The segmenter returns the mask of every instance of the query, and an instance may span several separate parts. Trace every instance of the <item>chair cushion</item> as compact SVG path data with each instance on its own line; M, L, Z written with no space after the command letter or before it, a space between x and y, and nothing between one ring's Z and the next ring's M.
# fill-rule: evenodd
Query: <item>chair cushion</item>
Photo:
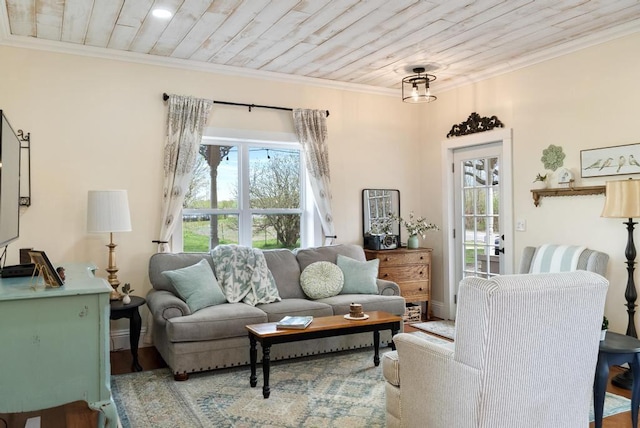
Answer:
M360 261L338 254L337 259L337 265L342 271L344 275L344 285L340 294L378 294L378 289L376 281L378 273L379 259L375 259L368 261Z
M162 274L168 278L178 293L178 296L187 303L191 312L192 313L209 306L217 305L226 302L226 298L221 290L210 266L206 260L202 259L197 263L191 266L171 271L163 271Z
M384 379L391 384L398 387L400 386L400 367L398 355L397 351L391 351L383 354L382 359L382 370Z
M344 281L344 276L342 270L336 265L330 262L320 261L311 264L304 269L300 276L300 284L305 294L310 298L314 300L333 296L339 294L343 287Z

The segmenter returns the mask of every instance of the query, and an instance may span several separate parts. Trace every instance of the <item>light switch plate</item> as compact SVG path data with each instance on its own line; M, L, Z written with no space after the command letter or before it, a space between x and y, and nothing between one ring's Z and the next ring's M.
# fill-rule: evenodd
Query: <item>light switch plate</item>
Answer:
M522 219L520 219L516 221L515 231L526 231L526 220Z

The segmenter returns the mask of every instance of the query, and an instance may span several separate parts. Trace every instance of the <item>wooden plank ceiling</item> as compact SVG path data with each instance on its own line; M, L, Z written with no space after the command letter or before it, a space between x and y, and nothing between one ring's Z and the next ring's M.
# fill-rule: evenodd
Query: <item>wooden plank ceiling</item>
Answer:
M503 72L513 67L552 56L573 45L574 49L640 30L640 0L261 0L3 0L7 10L0 10L0 19L4 19L12 39L44 40L110 50L127 51L155 58L164 57L297 76L386 88L399 88L401 79L417 66L424 66L439 78L431 87L436 93L439 85L451 87ZM173 17L166 19L155 18L151 13L157 6L172 11Z

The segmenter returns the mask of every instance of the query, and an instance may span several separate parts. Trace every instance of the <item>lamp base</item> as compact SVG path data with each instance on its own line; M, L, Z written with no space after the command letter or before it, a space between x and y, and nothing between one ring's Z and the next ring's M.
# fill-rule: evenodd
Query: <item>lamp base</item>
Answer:
M110 294L110 299L111 301L116 300L120 300L122 299L122 295L115 289L113 289Z
M611 383L616 386L627 390L631 390L633 382L633 374L630 369L626 369L625 371L619 374L612 378Z

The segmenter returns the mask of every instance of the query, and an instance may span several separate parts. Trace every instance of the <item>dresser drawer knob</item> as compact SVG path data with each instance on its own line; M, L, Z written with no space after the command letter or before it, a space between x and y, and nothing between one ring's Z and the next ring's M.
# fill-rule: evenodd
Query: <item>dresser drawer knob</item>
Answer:
M423 272L421 271L420 270L419 275L423 275Z
M420 256L420 260L424 260L424 256Z
M419 291L423 291L423 288L421 287L420 286Z
M383 276L385 277L385 278L389 276L389 275L385 273Z
M384 261L389 261L389 258L387 257L385 257Z

